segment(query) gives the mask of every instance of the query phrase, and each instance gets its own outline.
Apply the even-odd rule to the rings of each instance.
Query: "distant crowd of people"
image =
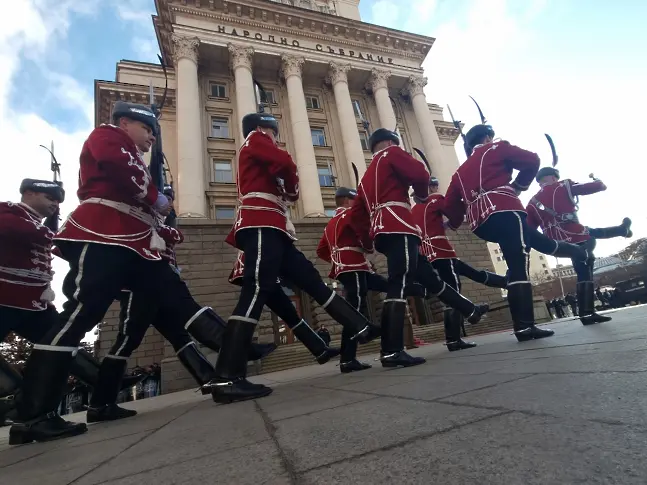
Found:
[[[552,318],[565,318],[571,316],[578,316],[578,301],[576,296],[572,293],[568,293],[562,298],[555,298],[545,301],[546,306]],[[624,306],[619,297],[619,292],[616,288],[610,291],[606,288],[603,292],[598,286],[595,290],[596,298],[600,304],[598,309],[604,309],[619,308]]]

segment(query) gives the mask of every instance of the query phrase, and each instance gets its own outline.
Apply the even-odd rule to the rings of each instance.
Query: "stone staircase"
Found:
[[[315,364],[314,357],[299,343],[282,345],[267,358],[254,366],[250,366],[250,371],[255,367],[256,373],[262,374]],[[478,324],[467,326],[466,330],[469,337],[481,334],[507,330],[512,331],[512,325],[507,303],[498,303],[491,306],[490,312]],[[426,344],[444,341],[444,331],[442,323],[435,323],[430,325],[420,326],[414,326],[414,337],[421,340]],[[358,355],[375,354],[379,353],[380,348],[379,339],[358,347]],[[541,301],[535,300],[535,311],[537,322],[542,323],[548,320],[545,307]],[[334,335],[330,346],[340,347],[339,335]]]

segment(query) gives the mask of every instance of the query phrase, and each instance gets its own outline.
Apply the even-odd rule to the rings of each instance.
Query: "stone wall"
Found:
[[[199,304],[212,307],[225,318],[230,315],[237,301],[239,288],[229,283],[228,278],[238,252],[223,241],[230,230],[232,224],[203,219],[183,220],[179,223],[186,240],[176,250],[182,277],[186,282],[192,294]],[[160,347],[161,336],[150,329],[143,345],[133,356],[130,365],[143,365],[139,362],[163,362],[162,388],[166,392],[194,387],[194,382],[178,362],[170,345],[166,343],[164,348]],[[313,262],[327,284],[332,286],[332,282],[328,277],[330,266],[316,257],[316,248],[328,219],[307,219],[294,222],[299,239],[296,244],[309,260]],[[460,258],[478,268],[493,270],[493,266],[485,243],[473,236],[469,230],[462,228],[456,233],[449,234]],[[332,320],[322,308],[303,294],[303,315],[314,329],[324,323],[334,337],[341,332],[341,326]],[[463,294],[474,301],[480,303],[501,301],[501,293],[499,289],[485,287],[466,280],[463,285]],[[115,309],[111,311],[102,327],[100,337],[100,348],[103,356],[116,336],[117,325]],[[254,338],[260,342],[274,342],[271,314],[265,310]],[[386,276],[386,262],[384,256],[376,255],[375,260],[376,270]],[[442,321],[439,316],[440,304],[432,298],[431,307],[434,321]],[[379,319],[381,306],[380,299],[376,297],[375,318]],[[216,358],[208,349],[202,349],[212,361]],[[255,372],[252,365],[250,372]]]
[[[163,338],[152,326],[148,330],[140,346],[133,354],[129,360],[128,365],[129,369],[140,366],[145,367],[154,363],[161,364],[164,356],[164,349],[165,343]],[[103,358],[108,353],[114,342],[118,333],[119,319],[119,305],[116,303],[111,306],[99,328],[98,343],[95,347],[99,358]]]

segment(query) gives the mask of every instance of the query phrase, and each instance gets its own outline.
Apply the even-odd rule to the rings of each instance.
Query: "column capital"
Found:
[[[174,59],[176,63],[181,59],[185,58],[191,60],[197,64],[198,60],[198,48],[200,41],[198,37],[189,37],[176,34],[172,34],[171,40],[172,39],[174,54]]]
[[[305,62],[305,58],[297,56],[289,55],[281,55],[282,65],[282,74],[286,81],[289,77],[294,76],[301,77],[302,67]]]
[[[392,73],[388,70],[373,68],[371,71],[371,75],[366,85],[367,90],[374,92],[379,89],[382,88],[388,89],[387,82]]]
[[[413,98],[420,94],[424,94],[424,88],[428,82],[428,78],[421,76],[410,76],[408,80],[407,86],[407,90],[411,98]]]
[[[251,73],[252,69],[252,62],[254,51],[253,47],[244,46],[231,43],[228,43],[227,45],[230,56],[230,63],[232,70],[236,70],[237,68],[242,67],[248,69]]]
[[[347,73],[351,70],[351,65],[334,62],[329,62],[329,70],[327,79],[332,86],[340,82],[348,83]]]

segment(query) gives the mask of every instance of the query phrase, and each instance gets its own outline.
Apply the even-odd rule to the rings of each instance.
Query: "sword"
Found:
[[[558,157],[554,143],[550,135],[546,134],[545,135],[545,136],[550,146],[552,154],[553,161],[552,162],[552,166],[554,167],[557,165],[558,161]]]

